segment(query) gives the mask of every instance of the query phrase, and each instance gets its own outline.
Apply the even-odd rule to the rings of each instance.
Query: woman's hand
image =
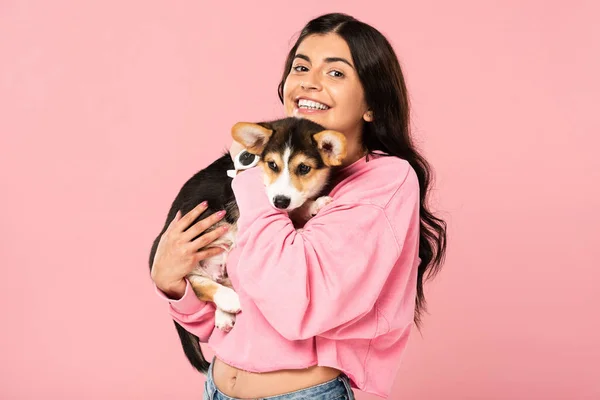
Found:
[[[185,292],[186,284],[185,277],[197,266],[198,262],[222,253],[224,249],[216,247],[198,251],[200,249],[208,245],[221,236],[228,230],[226,225],[201,236],[193,241],[191,240],[206,230],[224,217],[225,211],[216,213],[198,222],[188,229],[190,225],[207,207],[205,202],[199,205],[182,217],[180,210],[161,237],[154,258],[151,276],[157,287],[169,297],[175,299],[181,298]]]

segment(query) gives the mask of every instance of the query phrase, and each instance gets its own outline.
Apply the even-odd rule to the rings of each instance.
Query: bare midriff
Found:
[[[291,392],[308,388],[332,380],[342,373],[338,370],[330,367],[318,366],[314,366],[303,369],[296,369],[280,370],[262,373],[255,373],[242,370],[227,364],[215,357],[213,367],[213,378],[215,385],[219,391],[230,397],[242,399],[252,399],[280,395]]]

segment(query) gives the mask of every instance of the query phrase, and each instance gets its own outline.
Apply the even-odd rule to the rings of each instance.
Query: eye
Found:
[[[304,72],[308,71],[308,67],[307,69],[306,67],[301,65],[296,65],[298,66],[294,66],[292,69],[297,72]]]
[[[272,171],[277,172],[278,170],[277,164],[273,161],[270,161],[266,164],[268,164],[268,166]]]
[[[345,75],[342,72],[335,70],[329,72],[329,75],[339,78],[339,77],[343,77]]]
[[[305,175],[309,173],[311,169],[311,167],[304,164],[300,164],[297,169],[298,174],[301,175]]]

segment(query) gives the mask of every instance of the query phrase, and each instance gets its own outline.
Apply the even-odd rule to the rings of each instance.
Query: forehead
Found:
[[[333,33],[329,33],[327,34],[318,34],[310,35],[301,42],[296,52],[308,56],[312,62],[319,62],[328,57],[342,57],[352,62],[352,58],[349,46],[343,38],[337,34]]]
[[[313,138],[313,135],[321,131],[323,128],[314,126],[310,121],[303,119],[290,118],[277,122],[272,125],[274,132],[263,152],[265,156],[271,153],[277,153],[283,155],[286,149],[291,149],[290,155],[301,153],[311,158],[321,159],[319,153]]]

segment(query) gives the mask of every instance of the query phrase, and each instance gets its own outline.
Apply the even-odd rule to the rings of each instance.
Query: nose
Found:
[[[300,85],[303,90],[321,90],[322,88],[321,84],[319,81],[318,77],[316,77],[314,73],[309,73],[304,76],[301,81]]]
[[[280,209],[284,209],[288,207],[290,205],[291,199],[288,197],[280,195],[276,195],[278,196],[275,196],[274,201],[273,201],[276,208]]]

